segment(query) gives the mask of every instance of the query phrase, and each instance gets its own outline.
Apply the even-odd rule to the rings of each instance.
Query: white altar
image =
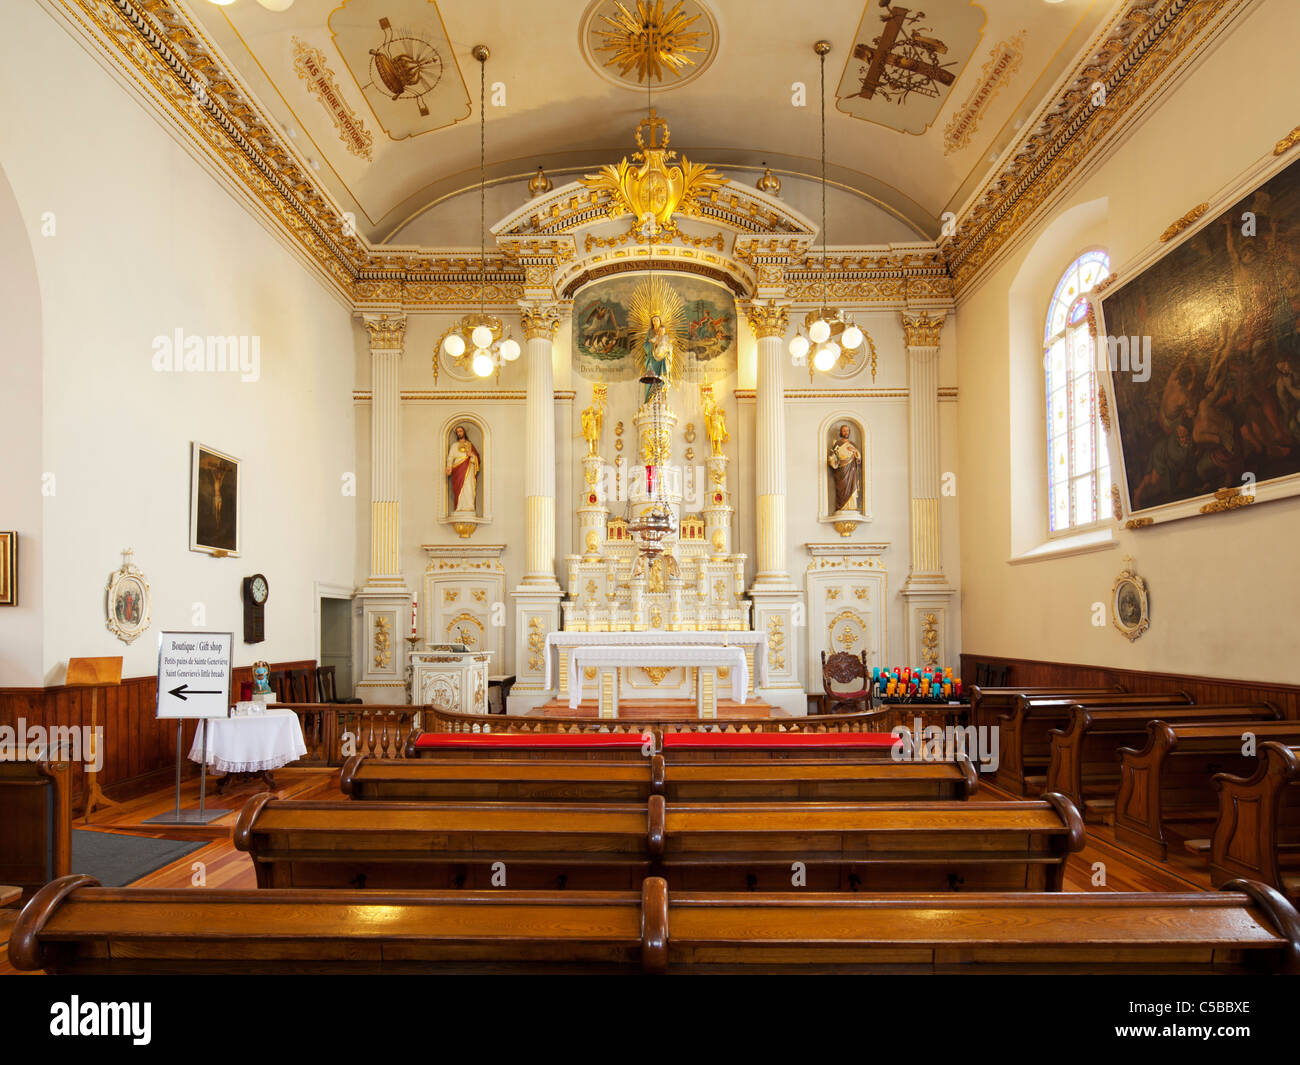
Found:
[[[489,710],[487,701],[489,666],[493,656],[487,652],[417,651],[411,654],[412,669],[411,702],[417,705],[430,705],[440,710],[471,714],[486,714]]]
[[[579,661],[581,671],[575,675],[571,670],[573,654],[580,649],[606,648],[633,651],[633,657],[651,658],[656,664],[640,666],[633,661],[617,665],[616,690],[620,699],[688,699],[698,701],[700,668],[716,671],[716,681],[730,685],[735,693],[733,667],[744,665],[743,698],[762,697],[767,678],[767,633],[750,630],[651,631],[629,632],[554,632],[547,635],[544,647],[545,668],[544,683],[551,696],[571,702],[571,681],[588,682],[596,680],[600,666],[591,661]],[[711,650],[721,652],[707,663],[684,660],[692,653]]]
[[[701,719],[716,719],[720,676],[730,681],[731,699],[744,703],[749,689],[749,671],[743,648],[705,645],[654,645],[580,646],[571,650],[568,681],[570,709],[578,708],[582,699],[584,674],[595,673],[594,683],[597,694],[598,717],[611,719],[617,718],[620,694],[619,669],[654,668],[668,662],[689,669],[695,674],[695,696],[697,716]]]

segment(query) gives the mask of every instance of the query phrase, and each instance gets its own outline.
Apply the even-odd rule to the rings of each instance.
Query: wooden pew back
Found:
[[[71,859],[70,849],[71,833],[70,765],[67,761],[0,761],[0,883],[22,888],[27,898],[46,882],[69,874]]]
[[[1219,811],[1211,841],[1210,866],[1212,880],[1216,887],[1246,873],[1277,889],[1294,901],[1300,897],[1300,746],[1268,741],[1260,745],[1257,769],[1250,776],[1214,775],[1211,783],[1219,790]]]
[[[92,877],[73,876],[49,884],[23,909],[10,940],[10,960],[21,971],[88,974],[611,972],[983,972],[1036,973],[1300,972],[1300,916],[1275,890],[1249,881],[1232,881],[1223,892],[1157,893],[818,895],[671,893],[662,878],[648,878],[633,892],[442,892],[173,890],[99,887]]]

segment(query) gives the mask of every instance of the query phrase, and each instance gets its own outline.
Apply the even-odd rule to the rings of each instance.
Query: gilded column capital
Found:
[[[943,311],[933,317],[924,311],[915,315],[900,311],[900,317],[905,337],[905,346],[909,348],[933,348],[939,346],[940,333],[946,319]]]
[[[400,352],[404,345],[404,338],[407,319],[405,314],[366,313],[361,316],[368,334],[371,350],[395,350]]]
[[[553,305],[535,305],[521,307],[521,323],[522,331],[526,339],[543,339],[554,341],[560,322],[558,308]]]
[[[789,326],[789,308],[787,304],[779,304],[774,300],[768,300],[766,304],[759,301],[747,302],[741,305],[756,339],[771,337],[783,338]]]

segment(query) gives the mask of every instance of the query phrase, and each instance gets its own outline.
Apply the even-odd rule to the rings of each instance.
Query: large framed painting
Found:
[[[663,373],[672,388],[684,383],[713,383],[735,374],[737,358],[737,322],[734,296],[727,288],[697,276],[629,273],[591,282],[575,296],[572,335],[572,365],[575,372],[588,380],[607,382],[637,380],[645,370],[647,358],[654,359],[656,370]]]
[[[1218,214],[1151,265],[1129,278],[1121,273],[1113,290],[1102,297],[1098,360],[1107,359],[1119,464],[1118,484],[1138,525],[1229,509],[1300,492],[1300,166],[1294,163]]]
[[[17,591],[18,572],[17,567],[17,531],[0,531],[0,606],[14,606],[18,604]]]
[[[192,446],[190,533],[190,549],[220,557],[239,555],[239,459],[196,442]]]

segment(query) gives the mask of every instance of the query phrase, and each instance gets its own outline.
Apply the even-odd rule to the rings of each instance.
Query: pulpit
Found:
[[[412,652],[411,702],[416,705],[429,705],[443,711],[471,714],[486,714],[489,710],[487,701],[489,668],[493,655],[487,652],[460,652],[436,650]]]

